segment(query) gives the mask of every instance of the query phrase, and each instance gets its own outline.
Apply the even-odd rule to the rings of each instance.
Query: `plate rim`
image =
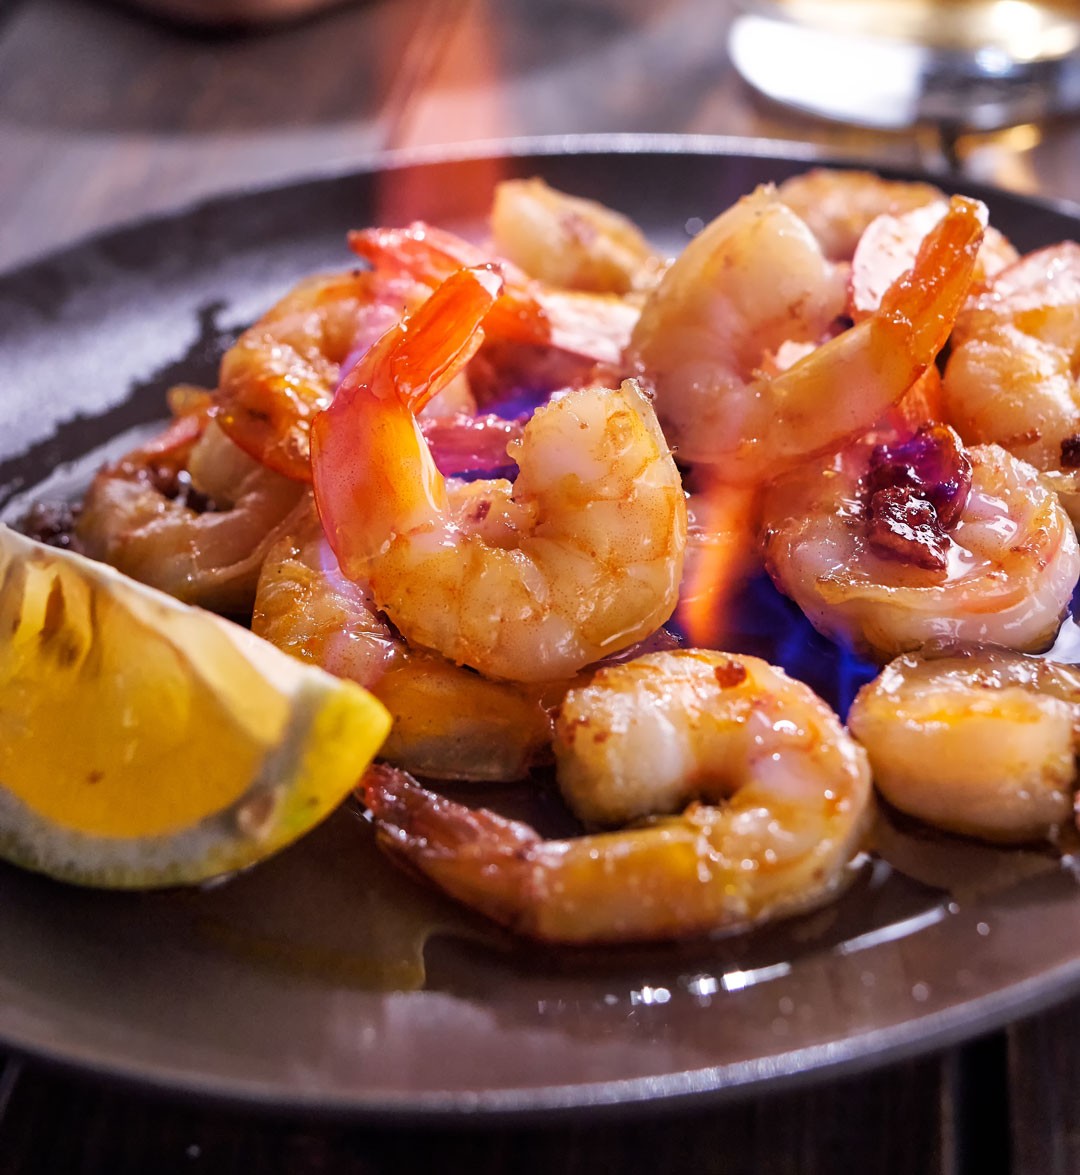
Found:
[[[381,149],[340,158],[280,181],[231,185],[215,193],[179,201],[82,234],[57,248],[44,251],[0,270],[0,284],[23,276],[29,271],[55,264],[72,253],[172,221],[202,215],[239,200],[286,192],[325,182],[341,182],[387,170],[512,158],[656,154],[660,155],[752,158],[842,169],[868,169],[885,176],[918,177],[957,189],[966,185],[1080,220],[1080,198],[1074,202],[1062,197],[1014,191],[985,180],[972,179],[953,169],[874,159],[868,156],[791,139],[699,133],[657,132],[592,132],[582,133],[526,135]]]
[[[472,1092],[436,1092],[373,1096],[310,1094],[295,1089],[285,1096],[275,1083],[202,1076],[146,1064],[125,1064],[41,1048],[0,1036],[0,1044],[17,1063],[29,1060],[81,1080],[100,1079],[152,1098],[177,1098],[199,1107],[242,1110],[259,1116],[425,1128],[557,1125],[618,1120],[630,1113],[664,1116],[737,1103],[758,1096],[771,1096],[806,1089],[826,1081],[839,1081],[947,1050],[1054,1007],[1080,993],[1080,957],[1033,978],[946,1009],[919,1021],[932,1027],[914,1037],[905,1035],[907,1021],[859,1036],[860,1048],[839,1056],[838,1040],[809,1046],[782,1055],[659,1075],[583,1084],[568,1083]],[[737,1070],[735,1081],[717,1078]]]

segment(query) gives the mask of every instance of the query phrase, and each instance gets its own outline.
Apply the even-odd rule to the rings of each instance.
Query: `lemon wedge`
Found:
[[[349,794],[389,731],[390,716],[367,691],[280,652],[238,625],[188,605],[78,555],[42,545],[0,525],[0,857],[69,882],[116,888],[154,887],[201,881],[251,865],[296,839],[327,815]]]

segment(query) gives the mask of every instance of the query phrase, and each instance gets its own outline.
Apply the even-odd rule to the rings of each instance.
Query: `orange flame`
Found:
[[[756,489],[734,486],[713,479],[690,498],[691,528],[683,591],[676,614],[676,621],[686,634],[692,645],[702,647],[722,647],[728,634],[731,605],[735,595],[747,577],[756,568],[758,496]]]
[[[384,106],[391,112],[386,147],[395,148],[443,147],[450,160],[438,166],[434,183],[430,167],[392,169],[381,174],[373,216],[374,224],[402,226],[418,219],[457,230],[472,239],[484,230],[495,184],[514,172],[513,162],[502,152],[485,150],[484,143],[503,142],[524,130],[505,93],[506,66],[500,36],[503,27],[497,0],[477,0],[469,5],[433,5],[426,8],[408,56],[395,64],[396,86]],[[460,153],[460,162],[451,161]]]

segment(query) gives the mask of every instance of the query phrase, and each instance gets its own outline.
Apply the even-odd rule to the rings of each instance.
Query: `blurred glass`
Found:
[[[744,0],[730,30],[729,48],[733,64],[747,82],[771,99],[818,116],[866,126],[895,129],[928,122],[964,130],[992,130],[1080,109],[1080,3],[1070,0]]]

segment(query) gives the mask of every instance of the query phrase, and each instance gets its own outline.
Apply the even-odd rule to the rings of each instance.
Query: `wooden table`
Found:
[[[79,0],[0,4],[0,269],[10,268],[92,231],[228,190],[271,184],[347,165],[382,149],[527,135],[617,131],[688,132],[808,140],[836,153],[900,165],[933,165],[942,161],[942,146],[931,132],[888,136],[813,123],[757,101],[740,82],[724,56],[731,5],[711,0],[380,0],[345,6],[293,27],[248,34],[203,33],[156,22],[128,9]],[[0,1172],[249,1172],[554,1171],[834,1172],[840,1169],[905,1173],[1071,1172],[1080,1169],[1080,1070],[1073,1042],[1080,1038],[1079,1002],[959,1049],[864,1076],[709,1111],[566,1127],[418,1133],[286,1120],[156,1099],[0,1055]],[[1080,123],[1021,128],[1003,135],[961,139],[951,147],[970,175],[1016,189],[1066,198],[1080,191]]]

